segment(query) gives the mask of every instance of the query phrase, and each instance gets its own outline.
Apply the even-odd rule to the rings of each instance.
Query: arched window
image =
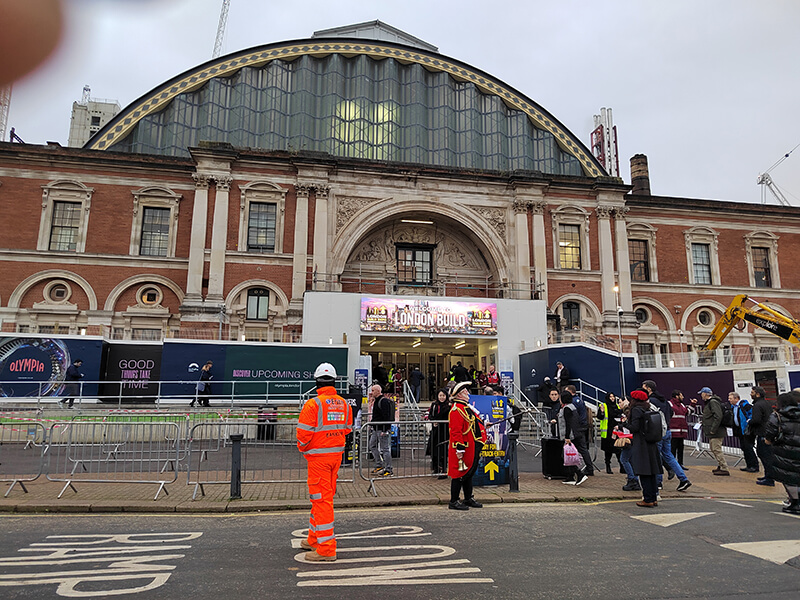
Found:
[[[565,322],[565,328],[568,329],[579,328],[581,320],[580,309],[580,305],[576,302],[569,301],[562,304],[562,311]]]
[[[246,318],[249,320],[268,320],[269,312],[269,290],[262,288],[250,288],[247,293],[247,313]]]

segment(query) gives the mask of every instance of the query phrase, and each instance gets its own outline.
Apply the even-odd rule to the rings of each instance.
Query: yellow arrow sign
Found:
[[[489,461],[484,468],[484,472],[489,474],[490,481],[493,481],[495,479],[495,475],[499,472],[499,466],[493,461]]]

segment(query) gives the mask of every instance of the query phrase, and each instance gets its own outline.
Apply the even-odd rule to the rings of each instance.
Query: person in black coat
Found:
[[[773,409],[770,403],[765,396],[765,390],[760,386],[754,386],[751,391],[751,397],[753,406],[751,419],[749,423],[750,430],[750,434],[756,437],[756,454],[763,464],[765,475],[757,479],[758,485],[770,486],[774,486],[774,480],[771,468],[773,460],[773,450],[765,441],[766,426],[771,414],[773,413]]]
[[[798,403],[800,392],[794,391],[788,393],[780,394],[777,400],[777,411],[770,415],[765,428],[765,441],[773,449],[773,462],[771,468],[774,479],[783,483],[789,499],[789,505],[781,509],[789,514],[800,515],[800,407]]]
[[[438,392],[437,399],[431,405],[428,412],[428,420],[433,422],[429,440],[432,473],[439,474],[439,479],[447,479],[447,461],[449,436],[448,419],[450,408],[449,395],[447,389],[442,389]]]
[[[627,410],[628,422],[628,428],[633,435],[631,447],[631,463],[635,473],[639,478],[643,492],[643,501],[637,502],[637,506],[646,507],[657,507],[658,491],[657,476],[662,473],[662,466],[660,453],[657,442],[650,443],[646,441],[644,434],[644,428],[647,417],[646,413],[651,409],[647,393],[642,390],[633,390],[631,394],[631,401]]]
[[[374,371],[374,377],[377,382],[381,387],[382,391],[386,392],[388,387],[389,377],[388,372],[384,366],[382,361],[379,361]]]

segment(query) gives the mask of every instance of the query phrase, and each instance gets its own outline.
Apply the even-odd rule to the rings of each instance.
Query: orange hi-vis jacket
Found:
[[[300,452],[308,458],[322,454],[341,454],[345,448],[345,437],[352,429],[353,424],[351,407],[344,399],[338,396],[333,386],[318,388],[318,396],[307,401],[301,411],[297,428],[297,445]]]

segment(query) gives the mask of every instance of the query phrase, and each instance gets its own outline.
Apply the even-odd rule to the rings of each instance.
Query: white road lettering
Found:
[[[27,556],[0,557],[0,587],[43,585],[56,585],[56,593],[63,597],[104,597],[138,593],[158,588],[166,583],[176,565],[162,563],[183,558],[190,545],[179,543],[200,538],[202,532],[173,532],[140,534],[113,534],[48,536],[45,542],[37,542],[19,550]],[[89,582],[92,589],[84,589]],[[104,584],[100,590],[98,583]]]
[[[493,579],[474,576],[481,571],[478,567],[469,566],[470,560],[451,558],[457,551],[452,547],[432,544],[407,544],[372,546],[351,546],[348,541],[368,539],[404,538],[430,536],[431,532],[424,532],[421,527],[409,526],[387,526],[360,531],[338,534],[337,562],[324,564],[325,568],[298,572],[298,587],[329,587],[395,585],[494,583]],[[296,548],[307,535],[307,530],[293,531],[292,547]],[[319,567],[323,565],[306,561],[303,552],[293,557],[298,562]]]

